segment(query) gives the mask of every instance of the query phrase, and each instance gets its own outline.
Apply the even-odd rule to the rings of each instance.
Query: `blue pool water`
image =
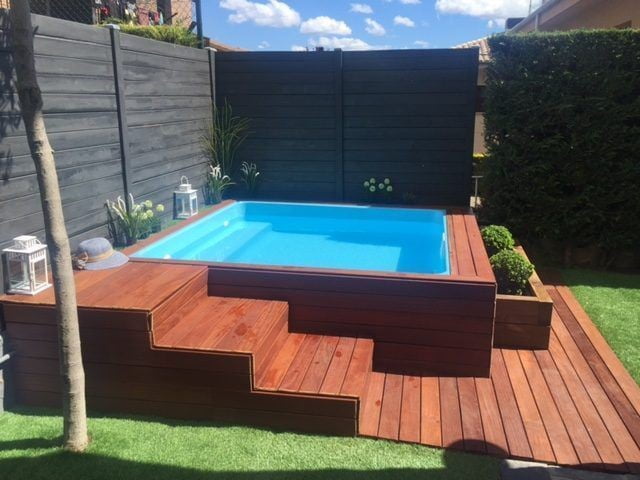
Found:
[[[445,211],[436,210],[262,202],[236,202],[138,251],[133,257],[164,259],[191,260],[246,264],[432,274],[449,274],[449,269]]]

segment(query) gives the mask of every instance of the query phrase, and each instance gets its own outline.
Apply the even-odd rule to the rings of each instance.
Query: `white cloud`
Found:
[[[365,21],[366,26],[365,27],[366,32],[374,36],[385,36],[386,32],[385,28],[381,24],[370,18],[366,18]]]
[[[372,14],[373,10],[371,6],[367,4],[357,3],[352,3],[351,2],[350,7],[351,5],[350,12],[366,14]]]
[[[270,43],[267,41],[262,41],[258,46],[259,49],[265,49],[270,47]]]
[[[415,42],[414,40],[414,45],[420,48],[428,48],[430,47],[430,43],[427,41],[420,40],[416,40]]]
[[[279,28],[293,27],[300,24],[300,15],[287,4],[278,0],[268,0],[268,3],[259,3],[246,0],[221,0],[220,3],[221,8],[233,11],[227,19],[232,23],[242,23],[250,21],[260,26],[265,26]]]
[[[291,47],[291,51],[301,52],[306,51],[307,51],[307,48],[303,46],[299,45],[292,45]]]
[[[377,46],[371,45],[361,39],[346,37],[327,37],[323,36],[316,39],[311,39],[309,44],[313,47],[320,46],[326,49],[334,49],[339,48],[345,50],[377,50],[388,49],[390,46]]]
[[[436,0],[436,10],[441,13],[454,14],[462,14],[472,16],[487,18],[502,18],[526,16],[529,11],[529,0]]]
[[[401,4],[412,5],[420,4],[421,2],[421,0],[400,0],[400,2]]]
[[[396,16],[394,19],[394,25],[399,25],[409,27],[414,27],[415,25],[414,21],[407,17],[401,16]]]
[[[341,35],[347,35],[351,34],[351,28],[343,21],[338,20],[325,16],[319,16],[307,20],[302,23],[300,27],[300,32],[306,34],[318,34]]]

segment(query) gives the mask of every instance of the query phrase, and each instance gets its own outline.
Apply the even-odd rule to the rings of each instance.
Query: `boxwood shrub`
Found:
[[[490,257],[490,262],[496,278],[498,293],[505,294],[521,295],[525,293],[527,282],[534,270],[534,266],[520,254],[513,250],[503,250]]]
[[[487,253],[491,256],[503,250],[511,250],[515,245],[515,241],[510,231],[506,227],[498,225],[489,225],[481,229],[481,234]]]
[[[492,54],[486,89],[486,139],[488,151],[483,189],[483,211],[485,222],[505,224],[521,239],[537,239],[565,247],[565,257],[574,247],[597,246],[611,258],[617,252],[640,245],[640,57],[640,30],[627,29],[494,36],[489,41]]]

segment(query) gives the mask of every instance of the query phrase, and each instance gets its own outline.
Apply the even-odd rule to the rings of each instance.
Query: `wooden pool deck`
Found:
[[[640,472],[640,390],[567,288],[560,284],[547,287],[555,303],[549,351],[493,349],[491,377],[420,377],[372,371],[373,342],[369,339],[289,332],[287,325],[288,306],[286,302],[209,296],[207,266],[132,262],[117,270],[78,273],[76,277],[89,407],[98,411],[129,412],[182,418],[207,419],[312,432],[373,437],[606,471]],[[34,405],[59,405],[59,385],[53,292],[49,290],[34,297],[0,296],[8,336],[17,355],[13,370],[18,402]]]

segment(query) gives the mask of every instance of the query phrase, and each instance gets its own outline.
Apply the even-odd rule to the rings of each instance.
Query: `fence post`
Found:
[[[203,39],[204,38],[203,34],[202,13],[201,0],[195,0],[196,26],[196,31],[198,42],[198,48],[203,48],[205,47]]]
[[[124,80],[122,62],[122,55],[120,45],[120,28],[118,25],[110,24],[106,27],[110,29],[112,53],[112,61],[114,76],[116,101],[117,103],[117,115],[119,134],[120,150],[123,182],[123,186],[127,207],[131,208],[129,196],[132,192],[132,175],[130,161],[129,162],[130,148],[126,115],[126,106]]]
[[[211,47],[207,47],[206,50],[208,51],[209,71],[210,88],[210,92],[212,107],[212,120],[215,120],[216,96],[216,90],[215,67],[215,57],[216,49]]]
[[[335,115],[336,125],[335,123],[336,135],[336,198],[339,202],[344,200],[344,157],[343,138],[344,134],[343,129],[343,51],[340,49],[334,49],[335,59],[335,65],[334,69],[335,77],[335,104],[336,108]]]

